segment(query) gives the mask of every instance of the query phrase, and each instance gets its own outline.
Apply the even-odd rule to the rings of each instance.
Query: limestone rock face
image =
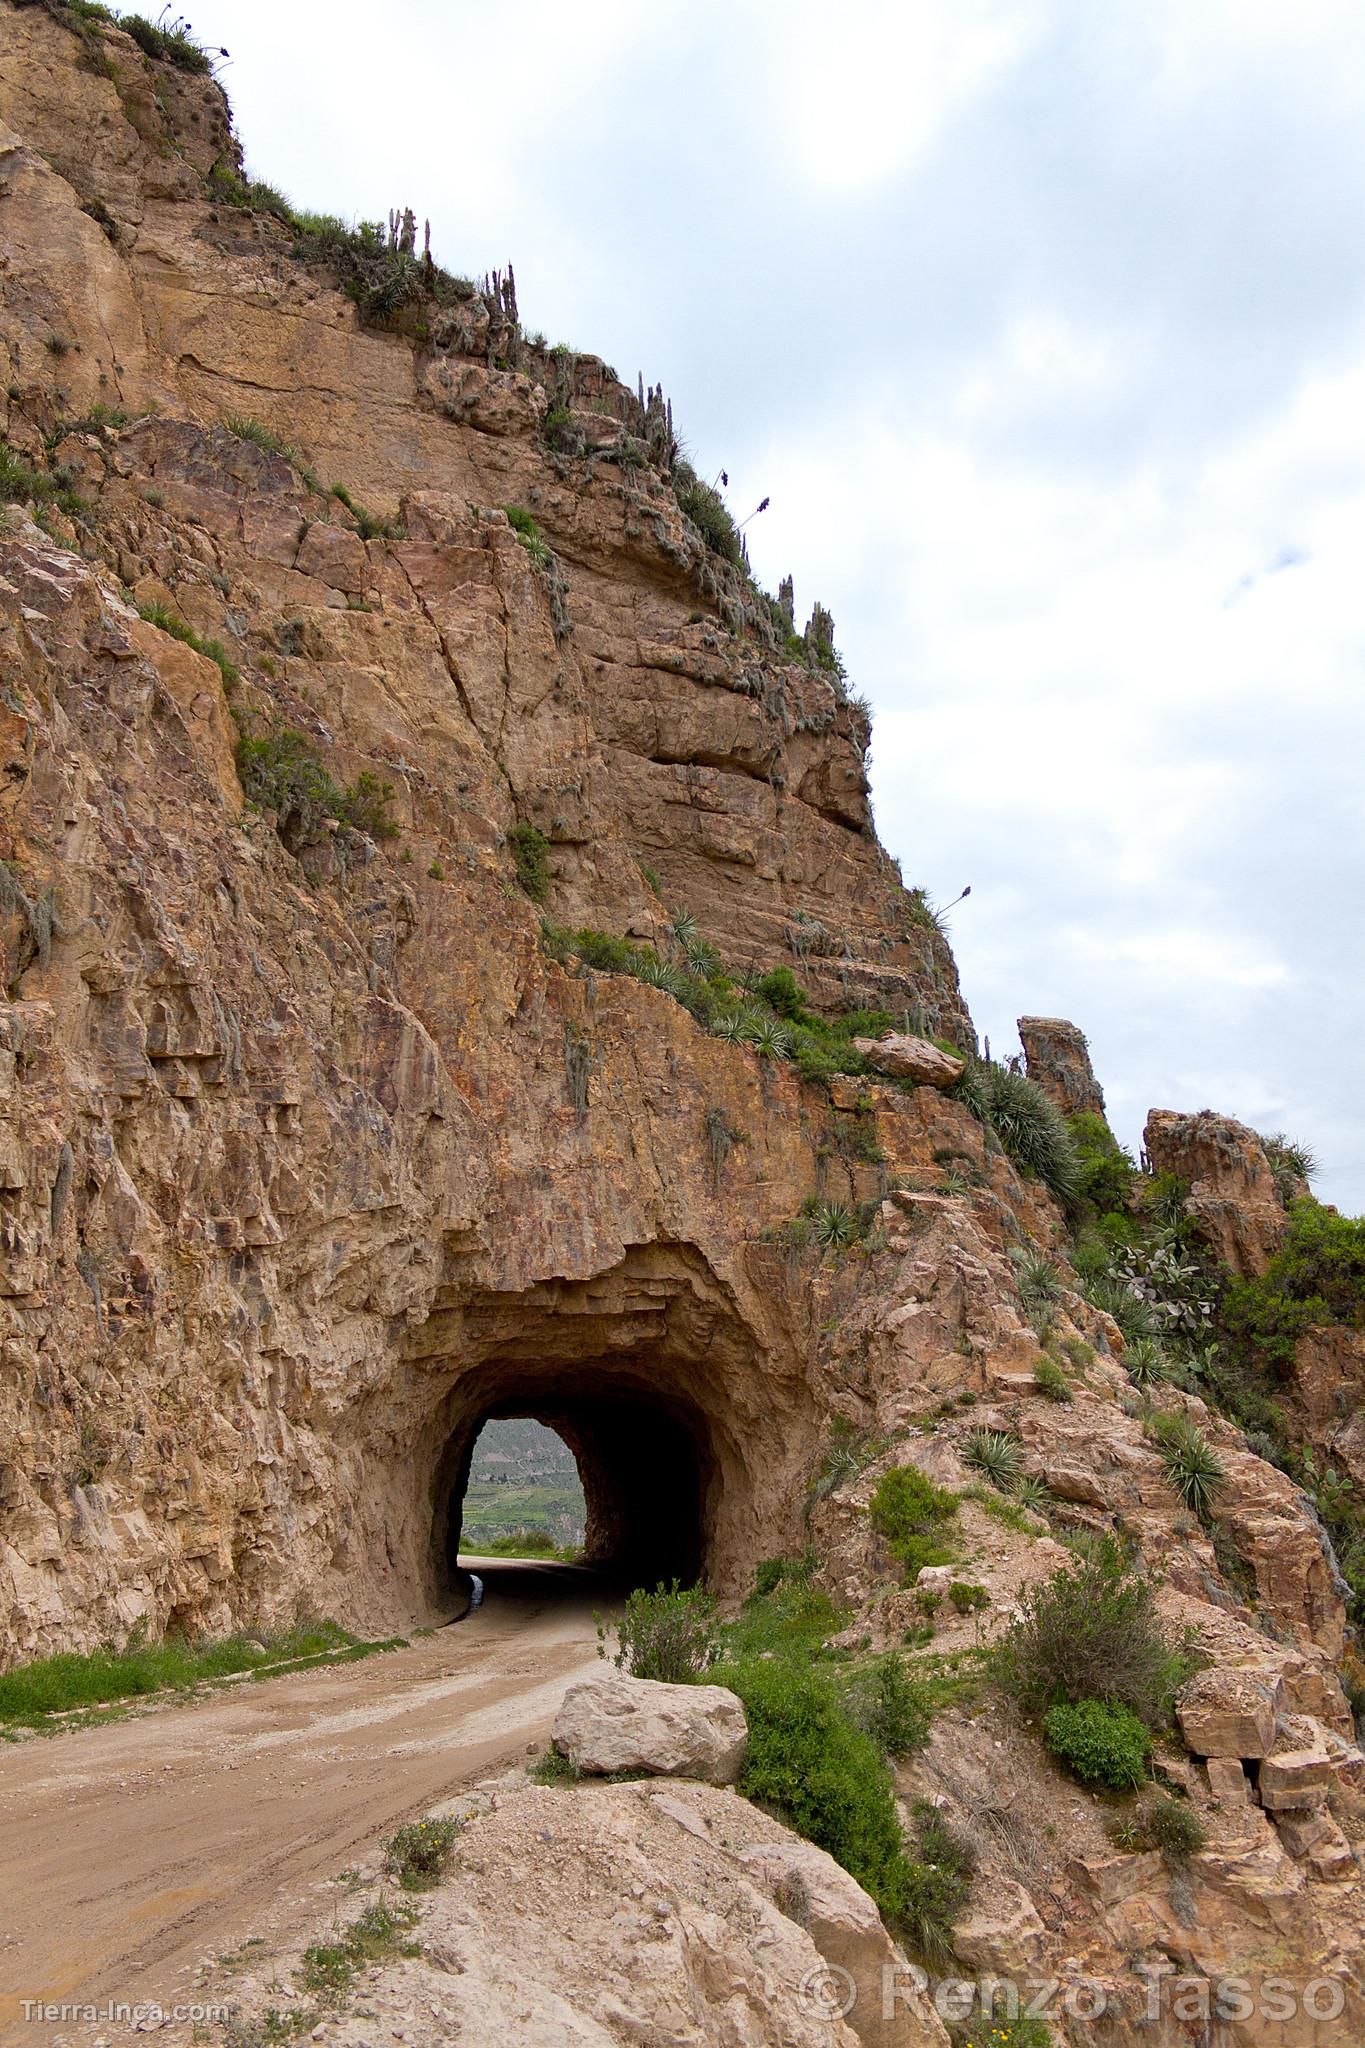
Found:
[[[596,357],[565,358],[524,341],[490,291],[445,307],[426,339],[366,323],[326,269],[294,261],[290,230],[217,201],[204,178],[232,143],[218,86],[149,59],[117,28],[0,0],[0,197],[5,223],[1,432],[30,461],[57,446],[88,510],[37,524],[8,507],[0,536],[0,980],[0,1658],[163,1629],[265,1624],[306,1607],[381,1630],[449,1611],[450,1518],[472,1436],[497,1397],[530,1399],[573,1440],[589,1491],[589,1552],[602,1558],[653,1530],[659,1564],[741,1591],[757,1558],[799,1548],[799,1504],[826,1425],[827,1389],[771,1237],[819,1190],[852,1208],[879,1196],[891,1169],[933,1175],[936,1144],[982,1145],[964,1110],[881,1084],[866,1133],[818,1087],[703,1030],[671,994],[621,974],[567,970],[541,923],[648,943],[675,964],[680,917],[734,974],[794,960],[816,1008],[910,1008],[965,1045],[975,1042],[946,942],[925,926],[869,824],[866,713],[831,669],[793,657],[752,590],[687,521],[639,400]],[[288,734],[337,785],[385,789],[393,834],[311,814],[280,774],[246,800],[234,758],[239,719],[263,747]],[[541,430],[552,392],[582,428],[580,454],[549,446]],[[549,842],[534,897],[517,884],[516,828]],[[524,545],[507,505],[532,513],[541,541]]]
[[[555,1720],[553,1742],[584,1775],[596,1776],[639,1770],[655,1774],[699,1779],[717,1785],[732,1784],[740,1775],[747,1746],[747,1726],[741,1702],[727,1688],[711,1685],[669,1684],[638,1679],[613,1670],[569,1688]]]
[[[965,1068],[964,1060],[921,1038],[890,1034],[879,1040],[857,1038],[852,1042],[877,1070],[893,1077],[944,1088],[951,1087],[961,1076]]]
[[[1208,1758],[1261,1758],[1267,1756],[1275,1740],[1278,1678],[1269,1682],[1257,1672],[1214,1668],[1200,1672],[1184,1686],[1177,1702],[1177,1714],[1187,1746],[1196,1755]]]
[[[1285,1211],[1259,1136],[1237,1120],[1208,1111],[1190,1115],[1155,1109],[1148,1114],[1143,1145],[1154,1172],[1169,1172],[1190,1186],[1187,1211],[1212,1252],[1241,1276],[1254,1276],[1264,1272],[1285,1229]]]
[[[846,2021],[865,2048],[905,2048],[916,2039],[932,2040],[933,2016],[927,2005],[912,1996],[913,1978],[884,1927],[872,1899],[827,1853],[812,1844],[788,1838],[785,1842],[762,1843],[740,1851],[739,1860],[778,1907],[805,1927],[830,1971],[841,1973],[835,1981],[844,1998],[851,1999]]]
[[[1041,1087],[1067,1116],[1083,1113],[1105,1116],[1104,1096],[1093,1071],[1087,1040],[1077,1026],[1063,1019],[1028,1016],[1017,1019],[1017,1027],[1024,1050],[1027,1077]]]

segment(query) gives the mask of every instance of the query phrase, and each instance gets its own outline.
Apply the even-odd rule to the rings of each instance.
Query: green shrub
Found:
[[[195,40],[189,31],[189,25],[178,19],[166,26],[164,11],[160,22],[154,23],[140,14],[128,14],[118,17],[118,26],[133,39],[147,56],[168,62],[187,73],[208,76],[213,68],[211,54]]]
[[[1092,1111],[1071,1116],[1067,1122],[1078,1164],[1077,1202],[1099,1213],[1123,1212],[1130,1197],[1138,1173],[1132,1157],[1117,1141],[1104,1118]]]
[[[1073,1388],[1067,1374],[1056,1360],[1045,1354],[1036,1364],[1034,1370],[1034,1382],[1037,1389],[1047,1399],[1061,1403],[1071,1403],[1074,1398]]]
[[[1123,1363],[1133,1384],[1144,1389],[1169,1379],[1170,1368],[1162,1346],[1153,1338],[1137,1338],[1127,1345],[1123,1357]]]
[[[959,1613],[966,1614],[981,1611],[990,1605],[990,1596],[984,1587],[972,1582],[955,1581],[949,1584],[948,1592],[950,1600]]]
[[[751,1595],[745,1602],[738,1617],[724,1628],[721,1655],[726,1662],[744,1662],[763,1657],[793,1657],[806,1661],[819,1654],[827,1638],[839,1627],[840,1615],[827,1593],[813,1585],[813,1560],[795,1560],[769,1590]]]
[[[345,507],[356,521],[360,536],[365,542],[380,538],[399,539],[404,538],[404,528],[387,521],[357,503],[343,484],[334,483],[329,494]]]
[[[1023,1477],[1022,1452],[1017,1440],[1005,1432],[978,1426],[969,1431],[964,1441],[961,1454],[965,1463],[979,1471],[1002,1492],[1011,1492]]]
[[[1261,1278],[1231,1281],[1225,1294],[1222,1318],[1241,1349],[1257,1353],[1284,1370],[1292,1366],[1295,1343],[1309,1328],[1333,1322],[1365,1328],[1365,1218],[1344,1218],[1310,1199],[1292,1203],[1286,1236]]]
[[[904,1658],[894,1650],[879,1657],[860,1674],[850,1690],[850,1708],[859,1725],[870,1735],[884,1754],[893,1759],[903,1759],[924,1746],[928,1739],[931,1716],[922,1690],[908,1674]]]
[[[1318,1163],[1311,1146],[1291,1140],[1281,1132],[1262,1136],[1261,1142],[1281,1199],[1288,1202],[1301,1196],[1304,1186],[1318,1173]]]
[[[744,557],[741,537],[728,510],[718,492],[701,480],[685,461],[675,465],[674,477],[680,508],[698,531],[709,549],[736,568],[744,568]]]
[[[225,429],[235,437],[249,442],[266,452],[276,454],[295,465],[301,460],[296,451],[273,430],[251,417],[225,414],[222,423]]]
[[[293,225],[295,216],[288,200],[283,193],[263,181],[249,179],[239,173],[235,166],[221,159],[211,168],[206,182],[210,197],[216,204],[231,206],[253,214],[272,216],[286,225]]]
[[[699,1587],[683,1589],[675,1578],[669,1585],[659,1584],[653,1589],[637,1588],[629,1594],[624,1613],[616,1626],[618,1645],[613,1662],[634,1677],[672,1683],[687,1683],[697,1679],[717,1657],[716,1601]],[[599,1619],[597,1630],[600,1656],[606,1657],[607,1631]]]
[[[810,1023],[811,1015],[804,993],[790,967],[780,966],[760,978],[755,985],[755,993],[779,1015],[792,1022]]]
[[[1152,1743],[1146,1726],[1129,1708],[1114,1702],[1086,1698],[1073,1703],[1057,1703],[1044,1716],[1045,1739],[1052,1754],[1081,1781],[1124,1790],[1134,1789],[1146,1779]]]
[[[883,1912],[893,1919],[907,1903],[911,1876],[897,1817],[889,1770],[874,1740],[843,1709],[834,1675],[815,1667],[776,1657],[722,1667],[715,1676],[741,1698],[749,1725],[748,1750],[738,1789],[742,1795],[777,1813],[798,1832],[831,1854],[871,1895]]]
[[[534,516],[530,512],[519,506],[509,505],[504,508],[508,519],[526,551],[537,567],[546,569],[553,560],[552,552],[544,540]]]
[[[69,473],[60,469],[50,472],[36,469],[0,436],[0,503],[31,503],[40,510],[49,505],[54,505],[67,516],[72,518],[91,509],[72,487]]]
[[[511,846],[519,884],[532,901],[542,902],[548,890],[549,878],[546,859],[550,843],[547,837],[531,824],[523,822],[516,824],[508,835],[508,842]]]
[[[278,834],[295,851],[319,840],[329,819],[377,838],[392,838],[400,828],[386,815],[393,788],[365,770],[350,787],[337,784],[301,733],[281,727],[266,735],[255,735],[243,724],[236,747],[236,765],[247,802],[276,814]]]
[[[150,604],[140,608],[139,616],[145,621],[218,664],[225,687],[235,686],[239,679],[239,671],[218,639],[203,640],[184,619],[161,604]]]
[[[929,1802],[921,1800],[911,1809],[916,1857],[909,1859],[903,1895],[895,1916],[908,1942],[928,1962],[943,1963],[953,1955],[953,1926],[969,1899],[975,1864],[974,1852]]]
[[[808,1550],[799,1558],[774,1557],[761,1560],[756,1568],[753,1592],[759,1599],[770,1594],[783,1584],[809,1586],[818,1567],[818,1560],[814,1551]]]
[[[1126,1706],[1152,1727],[1166,1722],[1175,1692],[1195,1666],[1187,1644],[1170,1638],[1156,1610],[1154,1584],[1108,1537],[1087,1554],[1021,1594],[1020,1611],[992,1655],[993,1675],[1031,1713],[1055,1704],[1092,1699]]]
[[[1186,1801],[1158,1792],[1142,1812],[1142,1822],[1154,1848],[1158,1848],[1170,1863],[1182,1864],[1207,1846],[1207,1834],[1196,1810]]]
[[[1071,1133],[1059,1108],[1037,1085],[1022,1074],[993,1062],[971,1060],[951,1093],[994,1131],[1009,1159],[1025,1173],[1042,1181],[1064,1204],[1075,1202],[1082,1180]]]
[[[869,1516],[873,1527],[882,1537],[910,1583],[926,1565],[949,1563],[953,1549],[943,1541],[943,1527],[957,1515],[958,1496],[950,1490],[936,1486],[914,1466],[891,1467],[878,1481],[869,1504]]]
[[[369,1963],[419,1955],[420,1944],[406,1937],[416,1918],[416,1908],[402,1906],[393,1908],[379,1902],[366,1909],[336,1943],[314,1944],[305,1950],[298,1979],[304,1989],[322,1996],[328,2003],[337,2004],[350,1992],[359,1970]]]
[[[1164,1334],[1163,1321],[1155,1305],[1137,1292],[1128,1282],[1107,1271],[1086,1280],[1084,1290],[1087,1299],[1093,1307],[1111,1316],[1128,1344],[1146,1340],[1158,1344]]]
[[[1030,1316],[1047,1309],[1058,1300],[1063,1290],[1063,1279],[1059,1268],[1049,1256],[1033,1247],[1014,1247],[1010,1253],[1021,1302],[1026,1314]]]
[[[530,1767],[529,1774],[536,1783],[554,1787],[566,1787],[580,1783],[582,1774],[564,1752],[551,1744]]]
[[[838,1202],[825,1202],[817,1205],[811,1213],[811,1232],[814,1242],[826,1249],[844,1249],[856,1242],[859,1235],[859,1223],[857,1215],[848,1205]]]
[[[462,1824],[455,1818],[428,1818],[403,1824],[384,1845],[386,1870],[408,1891],[431,1889],[439,1883],[449,1863]]]

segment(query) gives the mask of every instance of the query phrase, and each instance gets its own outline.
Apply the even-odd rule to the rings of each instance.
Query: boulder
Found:
[[[740,1700],[722,1686],[665,1684],[609,1671],[568,1688],[553,1728],[553,1741],[581,1773],[599,1776],[625,1771],[696,1778],[718,1785],[734,1783],[742,1767],[747,1744],[747,1724]]]
[[[945,1089],[953,1086],[965,1070],[965,1060],[947,1052],[926,1039],[892,1033],[878,1040],[855,1038],[852,1045],[877,1070],[894,1077]]]
[[[974,1898],[967,1915],[954,1923],[954,1947],[958,1958],[976,1972],[1020,1979],[1032,1973],[1043,1959],[1045,1926],[1027,1891],[1015,1881],[997,1873],[988,1892]]]
[[[848,2003],[845,2019],[865,2048],[922,2048],[947,2040],[929,2005],[914,1995],[912,1978],[886,1931],[874,1901],[827,1852],[810,1843],[791,1840],[780,1843],[763,1843],[740,1851],[739,1859],[785,1915],[804,1927]]]
[[[1239,1121],[1207,1110],[1191,1115],[1152,1109],[1144,1129],[1144,1147],[1153,1172],[1172,1174],[1189,1185],[1186,1211],[1206,1245],[1241,1277],[1254,1277],[1264,1272],[1286,1228],[1286,1213],[1259,1134]]]
[[[1308,1811],[1324,1807],[1332,1786],[1333,1775],[1331,1759],[1324,1745],[1286,1750],[1264,1759],[1259,1772],[1258,1786],[1261,1802],[1272,1813]]]
[[[1087,1040],[1082,1032],[1067,1020],[1043,1017],[1021,1017],[1016,1022],[1025,1057],[1027,1075],[1067,1116],[1083,1113],[1105,1116],[1105,1101],[1092,1067]]]
[[[1197,1756],[1234,1759],[1266,1757],[1275,1739],[1277,1698],[1275,1687],[1256,1671],[1213,1667],[1197,1673],[1182,1689],[1175,1707],[1187,1747]]]

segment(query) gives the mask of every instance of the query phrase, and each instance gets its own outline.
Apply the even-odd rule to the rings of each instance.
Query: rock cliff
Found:
[[[524,334],[510,276],[467,284],[421,262],[406,223],[367,239],[299,218],[245,176],[220,88],[62,0],[0,4],[0,954],[0,1659],[93,1645],[137,1626],[215,1630],[318,1610],[376,1629],[445,1617],[468,1456],[487,1416],[530,1414],[562,1431],[584,1474],[588,1553],[744,1594],[759,1560],[818,1549],[856,1645],[899,1643],[923,1616],[866,1514],[876,1478],[910,1456],[941,1484],[971,1485],[970,1432],[1006,1437],[1051,1517],[964,1507],[985,1602],[1004,1615],[1072,1540],[1114,1529],[1164,1572],[1168,1615],[1200,1637],[1212,1674],[1166,1767],[1208,1826],[1191,1871],[1113,1847],[1024,1723],[955,1704],[940,1720],[913,1787],[967,1815],[993,1883],[960,1945],[980,1968],[1056,1973],[1075,1958],[1113,1993],[1114,2044],[1187,2039],[1134,2017],[1133,1969],[1154,1955],[1203,1982],[1289,1963],[1340,1990],[1346,2020],[1299,2018],[1273,2039],[1325,2045],[1364,2025],[1356,1861],[1364,1770],[1339,1676],[1347,1619],[1336,1556],[1310,1499],[1191,1384],[1167,1406],[1222,1462],[1215,1509],[1193,1515],[1124,1361],[1135,1339],[1081,1284],[1063,1205],[978,1112],[976,1039],[943,934],[875,837],[867,799],[867,711],[847,689],[821,606],[798,634],[789,585],[773,600],[753,585],[722,507],[682,471],[661,394]],[[1226,1119],[1153,1116],[1151,1163],[1184,1185],[1189,1222],[1237,1273],[1263,1274],[1288,1213],[1258,1140]],[[1102,1126],[1103,1102],[1080,1032],[1054,1019],[1022,1020],[1029,1072],[1060,1111]],[[1360,1334],[1340,1326],[1300,1346],[1299,1405],[1340,1437],[1339,1390],[1360,1385]],[[635,1791],[602,1800],[589,1823],[607,1844],[669,1810]],[[1258,1748],[1227,1746],[1253,1686]],[[982,1627],[967,1611],[940,1626],[945,1655]],[[724,1882],[766,1926],[761,1883]],[[1273,2038],[1233,2017],[1220,2041]],[[781,1925],[796,1970],[811,1943]]]

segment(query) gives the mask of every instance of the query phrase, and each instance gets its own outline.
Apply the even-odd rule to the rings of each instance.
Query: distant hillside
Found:
[[[584,1497],[574,1457],[560,1437],[552,1430],[530,1419],[492,1420],[484,1426],[474,1450],[464,1512],[462,1547],[471,1552],[492,1544],[518,1530],[540,1531],[560,1546],[581,1544],[585,1529]]]

